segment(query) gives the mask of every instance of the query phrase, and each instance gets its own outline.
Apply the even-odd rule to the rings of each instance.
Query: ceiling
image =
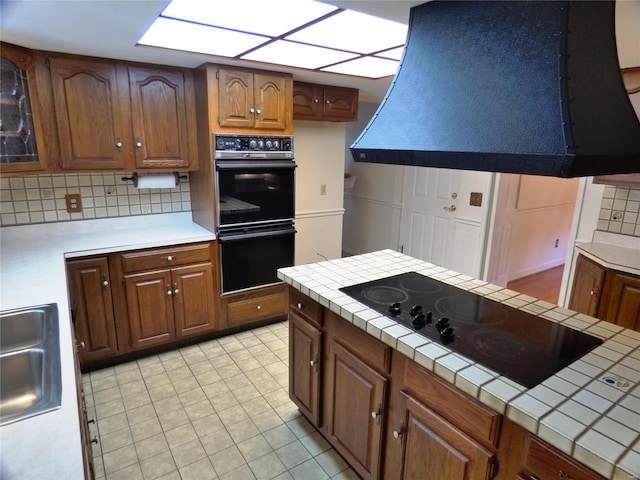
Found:
[[[0,4],[0,27],[2,41],[34,49],[193,68],[206,62],[249,67],[293,73],[295,80],[359,88],[361,101],[378,102],[385,94],[391,81],[390,77],[375,80],[330,73],[323,73],[256,62],[232,60],[228,58],[135,45],[138,40],[167,4],[169,0],[83,0],[32,0],[28,1],[2,0]],[[412,0],[321,0],[338,7],[353,10],[407,24],[410,8],[425,2]]]

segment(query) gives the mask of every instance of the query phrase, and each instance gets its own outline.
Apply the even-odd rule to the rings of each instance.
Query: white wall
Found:
[[[294,121],[294,138],[295,160],[297,165],[296,176],[296,244],[295,261],[296,265],[341,257],[342,243],[343,200],[345,123],[305,121]],[[321,185],[326,185],[326,194],[321,196]]]
[[[348,148],[368,123],[378,104],[359,103],[359,121],[346,123],[346,172],[357,177],[353,189],[345,190],[344,197],[345,214],[344,219],[343,250],[348,254],[359,254],[386,248],[397,250],[399,246],[399,239],[403,173],[403,166],[354,162]]]

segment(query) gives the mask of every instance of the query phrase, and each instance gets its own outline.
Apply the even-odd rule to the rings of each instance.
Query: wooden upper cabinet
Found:
[[[294,82],[293,89],[293,115],[295,119],[326,121],[357,121],[359,91],[355,89],[343,87],[326,86],[301,82]]]
[[[192,73],[184,69],[143,67],[68,57],[55,57],[50,59],[52,84],[57,126],[61,144],[61,170],[92,170],[197,169],[197,151],[195,127],[195,104]]]
[[[16,46],[2,43],[0,50],[1,65],[0,70],[1,81],[0,92],[0,117],[2,128],[0,135],[0,174],[4,175],[45,172],[57,146],[56,134],[50,126],[49,116],[53,111],[48,80],[48,73],[42,56]]]
[[[133,150],[126,69],[118,69],[116,64],[66,58],[51,58],[50,63],[53,92],[62,159],[61,166],[63,170],[105,170],[124,169],[132,166]]]
[[[129,79],[136,165],[139,168],[188,168],[197,157],[194,122],[195,110],[192,88],[193,82],[191,73],[183,70],[164,70],[129,67]]]
[[[244,133],[256,129],[263,130],[286,131],[291,130],[292,126],[291,107],[291,75],[273,72],[263,72],[244,69],[229,68],[220,66],[216,72],[218,84],[217,92],[218,106],[217,118],[219,127],[233,129],[237,133]]]

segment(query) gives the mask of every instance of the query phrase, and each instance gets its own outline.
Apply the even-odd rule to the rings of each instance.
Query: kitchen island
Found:
[[[390,372],[398,354],[436,378],[438,383],[448,384],[472,399],[477,410],[489,419],[488,409],[521,428],[607,479],[624,480],[640,478],[640,333],[556,306],[390,250],[383,251],[312,264],[280,269],[278,276],[304,297],[314,301],[324,308],[324,326],[315,327],[318,333],[323,328],[343,328],[338,324],[350,325],[350,332],[357,330],[364,334],[351,334],[341,358],[348,359],[351,338],[373,337],[377,342],[361,349],[363,359],[380,351],[378,365],[384,366],[373,372],[373,379],[386,369]],[[527,388],[454,352],[441,342],[432,341],[342,293],[340,288],[399,274],[405,272],[416,272],[571,328],[579,330],[602,339],[602,344],[533,388]],[[392,444],[395,437],[401,443],[405,434],[402,427],[387,433],[387,445]],[[371,411],[374,420],[378,421],[381,411]],[[389,362],[382,346],[392,350]],[[331,370],[330,375],[335,375],[335,365],[323,366]],[[303,300],[298,302],[301,312],[306,307]],[[318,369],[316,358],[312,357],[311,365]],[[344,348],[337,341],[334,350]],[[322,421],[332,423],[329,415]],[[491,433],[491,437],[497,445],[498,439]],[[370,478],[381,478],[374,472]],[[333,341],[324,339],[325,344]]]
[[[59,327],[62,401],[59,409],[0,427],[0,476],[3,480],[56,479],[79,480],[84,478],[82,451],[74,358],[74,350],[66,274],[65,259],[129,250],[215,240],[214,234],[192,222],[190,212],[167,214],[6,227],[0,229],[0,311],[53,303],[57,304]]]

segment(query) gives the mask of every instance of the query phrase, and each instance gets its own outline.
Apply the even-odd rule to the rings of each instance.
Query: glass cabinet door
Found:
[[[0,173],[11,173],[37,171],[43,171],[46,167],[42,154],[39,150],[38,140],[39,130],[38,119],[34,114],[34,108],[37,99],[34,85],[35,81],[35,70],[31,56],[20,49],[3,44],[0,59]]]

